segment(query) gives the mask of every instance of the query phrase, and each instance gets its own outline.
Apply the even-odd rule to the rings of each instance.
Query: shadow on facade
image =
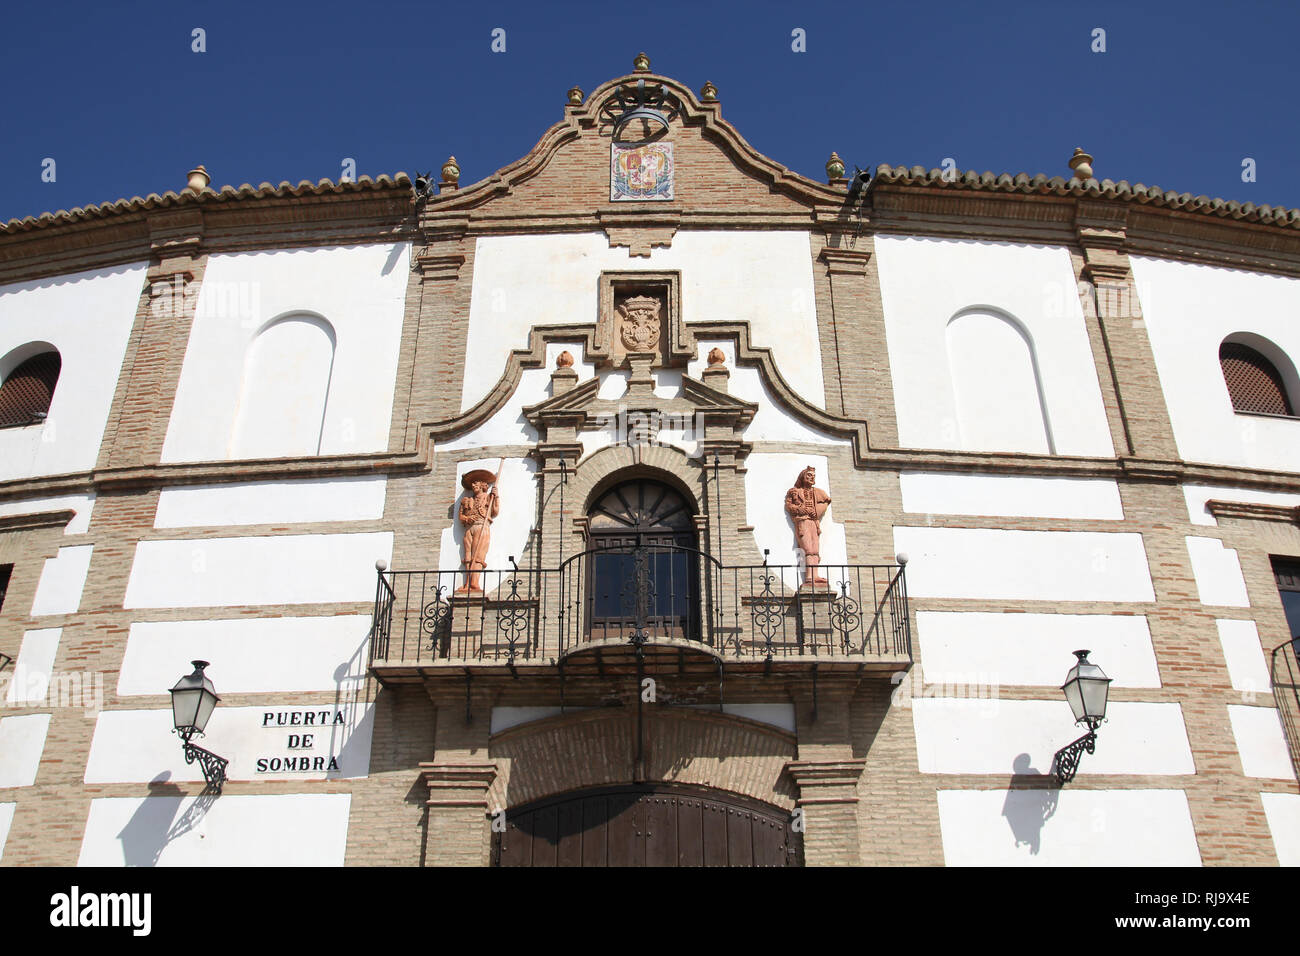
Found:
[[[167,845],[181,836],[197,827],[218,796],[205,791],[191,801],[179,818],[172,819],[185,800],[182,789],[170,781],[170,772],[166,771],[149,784],[149,797],[144,800],[117,837],[122,845],[124,864],[129,867],[154,867]]]
[[[1060,793],[1051,775],[1045,774],[1031,766],[1031,759],[1029,753],[1022,753],[1015,758],[1007,795],[1002,812],[1016,840],[1016,846],[1027,846],[1031,855],[1038,855],[1041,844],[1041,833],[1043,826],[1056,812]]]

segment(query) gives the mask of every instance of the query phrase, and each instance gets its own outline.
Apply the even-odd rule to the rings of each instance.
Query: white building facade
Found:
[[[821,184],[754,152],[725,120],[712,85],[697,93],[639,63],[636,72],[570,95],[563,117],[525,158],[467,187],[450,161],[438,186],[408,178],[191,189],[0,225],[0,684],[0,865],[900,865],[1288,865],[1300,862],[1295,635],[1300,625],[1300,212],[1198,199],[1092,178],[958,176],[883,166],[851,183],[834,157]],[[1054,754],[1081,735],[1059,687],[1080,648],[1112,678],[1107,720],[1071,782],[1054,776]],[[229,761],[217,794],[173,733],[168,689],[200,659],[222,698],[200,743]],[[813,538],[785,503],[808,465],[829,501]],[[483,471],[500,508],[481,553],[462,516]]]

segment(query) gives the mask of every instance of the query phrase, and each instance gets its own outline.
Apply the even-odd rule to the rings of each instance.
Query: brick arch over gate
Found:
[[[744,718],[707,711],[648,705],[645,710],[645,781],[695,784],[751,797],[787,809],[793,809],[796,795],[794,785],[782,769],[796,756],[796,736],[771,726]],[[490,808],[510,808],[560,793],[592,787],[633,782],[636,720],[635,709],[622,707],[578,711],[513,727],[490,738],[489,754],[499,770],[488,796]]]
[[[615,445],[600,449],[589,457],[579,462],[574,472],[570,492],[571,500],[584,511],[604,491],[617,482],[641,477],[664,481],[683,494],[698,514],[702,513],[699,490],[701,469],[697,461],[690,459],[685,452],[673,446],[661,445],[644,446],[639,455],[626,445]]]

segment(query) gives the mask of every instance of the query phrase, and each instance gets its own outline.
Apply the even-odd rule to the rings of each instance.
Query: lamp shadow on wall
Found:
[[[165,771],[149,783],[149,796],[142,802],[118,836],[122,846],[124,865],[128,867],[149,867],[156,866],[166,845],[198,826],[218,796],[206,790],[195,797],[179,818],[172,819],[185,800],[184,790],[170,780],[170,771]]]
[[[1029,753],[1021,753],[1014,759],[1012,774],[1002,812],[1008,823],[1018,847],[1027,846],[1031,855],[1038,855],[1041,845],[1041,832],[1044,825],[1056,812],[1060,792],[1050,774],[1046,774],[1032,767]]]

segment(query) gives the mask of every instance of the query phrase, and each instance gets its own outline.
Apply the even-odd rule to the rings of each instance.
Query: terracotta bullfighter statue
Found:
[[[464,529],[464,556],[463,563],[467,576],[466,583],[457,589],[457,593],[483,591],[479,576],[486,565],[486,558],[490,542],[490,523],[499,515],[500,501],[496,486],[498,476],[484,469],[476,469],[468,472],[461,478],[462,486],[471,493],[460,500],[458,517]]]
[[[815,468],[809,465],[799,475],[794,486],[786,493],[785,508],[794,522],[797,545],[805,555],[805,586],[827,585],[827,580],[817,574],[817,568],[820,563],[820,523],[831,501],[829,495],[821,489],[815,487]]]

